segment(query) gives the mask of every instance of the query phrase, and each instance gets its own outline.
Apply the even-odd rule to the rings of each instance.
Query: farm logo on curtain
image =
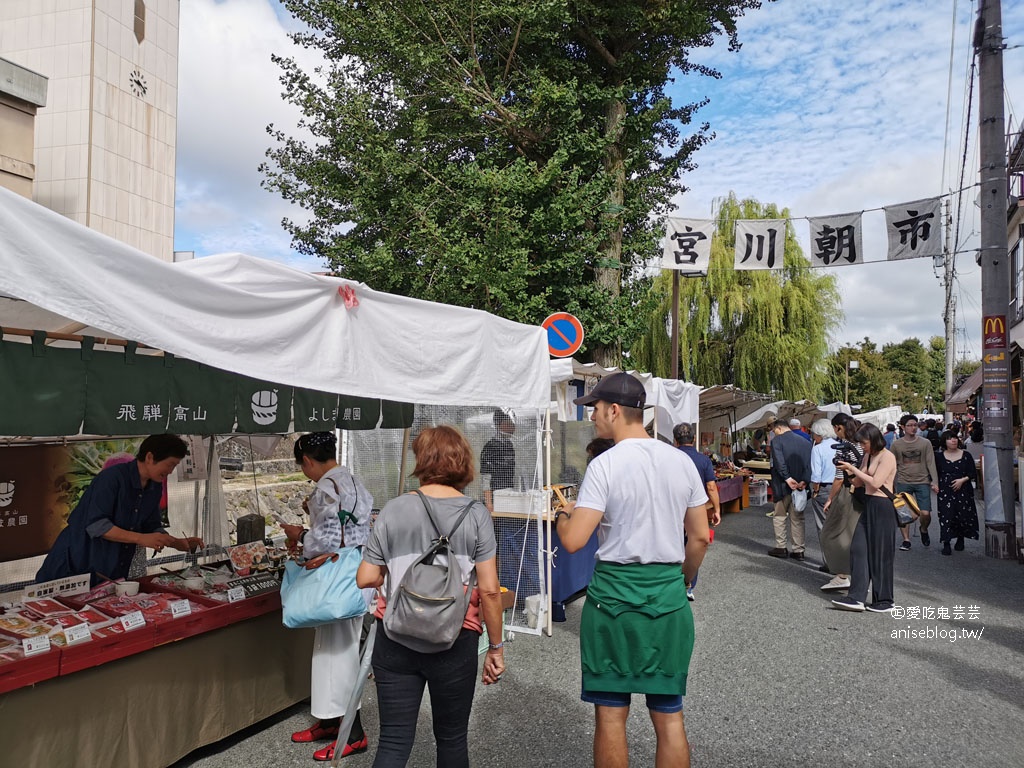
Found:
[[[745,270],[782,269],[786,234],[786,219],[778,220],[741,220],[736,222],[735,255],[735,270]]]
[[[672,269],[686,273],[707,274],[710,261],[713,221],[707,220],[668,218],[662,265],[663,269]]]
[[[814,217],[808,219],[810,226],[811,262],[814,267],[841,266],[864,263],[863,253],[862,218],[860,212],[859,213]]]
[[[942,239],[942,226],[940,210],[940,198],[930,198],[884,208],[888,241],[888,261],[922,257],[941,257],[943,252]]]

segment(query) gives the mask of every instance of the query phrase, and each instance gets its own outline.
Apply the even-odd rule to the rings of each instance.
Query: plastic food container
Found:
[[[116,594],[120,596],[134,596],[138,594],[140,586],[139,581],[124,581],[116,584],[115,587]]]

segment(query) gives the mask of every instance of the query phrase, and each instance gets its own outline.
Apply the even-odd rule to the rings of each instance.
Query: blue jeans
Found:
[[[380,718],[380,737],[373,768],[405,768],[415,740],[416,728],[424,687],[429,687],[437,754],[436,761],[437,768],[469,768],[467,735],[469,720],[476,683],[478,633],[463,628],[452,649],[432,654],[414,651],[389,638],[379,622],[372,660]]]

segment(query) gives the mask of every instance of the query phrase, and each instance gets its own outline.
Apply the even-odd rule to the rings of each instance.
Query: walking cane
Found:
[[[362,649],[356,683],[348,700],[339,730],[331,766],[337,768],[351,732],[353,715],[357,710],[370,669],[377,625],[377,621],[373,621]]]

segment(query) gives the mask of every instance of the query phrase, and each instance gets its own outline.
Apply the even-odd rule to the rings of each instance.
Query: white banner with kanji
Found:
[[[941,257],[943,250],[942,224],[940,206],[941,198],[929,198],[884,208],[888,241],[888,260],[899,260],[922,257]]]
[[[707,274],[710,261],[712,236],[714,232],[714,222],[710,220],[668,218],[663,255],[662,267],[688,273]]]
[[[835,215],[823,217],[809,217],[811,262],[812,267],[835,267],[864,263],[864,256],[862,222],[862,214],[858,213]]]
[[[734,269],[739,270],[782,269],[786,234],[786,219],[774,220],[737,220],[735,232],[735,260]]]

